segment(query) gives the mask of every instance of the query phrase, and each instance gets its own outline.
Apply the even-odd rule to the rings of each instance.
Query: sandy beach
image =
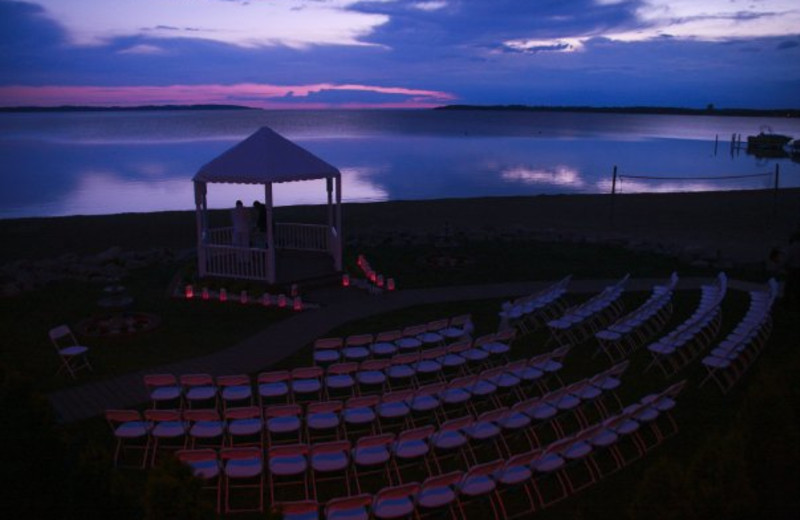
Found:
[[[765,260],[772,247],[785,245],[791,233],[800,226],[800,189],[787,189],[776,192],[769,190],[691,193],[619,195],[546,195],[530,197],[498,197],[348,204],[343,207],[344,233],[349,240],[388,236],[400,233],[415,235],[434,235],[446,232],[485,236],[524,232],[535,239],[550,240],[582,239],[648,246],[675,252],[682,251],[700,255],[716,255],[737,262],[757,262]],[[54,258],[67,254],[91,254],[116,246],[126,250],[141,250],[164,247],[179,250],[192,248],[196,240],[194,211],[0,220],[1,263],[23,260]],[[324,206],[297,206],[277,208],[276,221],[324,222]],[[223,222],[229,218],[228,212],[220,209],[211,218]]]

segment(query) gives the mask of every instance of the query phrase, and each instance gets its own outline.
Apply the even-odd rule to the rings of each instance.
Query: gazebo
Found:
[[[276,283],[276,250],[286,250],[326,253],[332,257],[334,269],[340,272],[342,263],[341,202],[341,174],[338,169],[267,127],[262,127],[252,135],[201,167],[193,179],[196,205],[198,267],[200,277],[211,276],[255,280]],[[264,184],[265,234],[245,246],[234,244],[233,227],[209,228],[206,185],[210,183]],[[273,183],[325,179],[327,194],[327,224],[273,223]]]

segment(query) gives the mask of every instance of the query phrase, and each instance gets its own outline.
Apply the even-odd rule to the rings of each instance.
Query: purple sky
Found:
[[[81,104],[104,105],[227,103],[269,108],[426,107],[452,103],[621,106],[642,105],[703,107],[800,108],[800,2],[796,0],[137,0],[0,0],[0,106]]]

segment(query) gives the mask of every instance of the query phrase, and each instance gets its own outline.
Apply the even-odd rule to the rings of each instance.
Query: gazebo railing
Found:
[[[244,248],[225,245],[219,245],[207,244],[205,250],[206,276],[232,277],[241,279],[262,280],[268,280],[268,250],[259,248]]]
[[[224,227],[222,228],[212,228],[207,230],[206,240],[206,244],[211,245],[230,246],[233,242],[233,227]]]
[[[275,241],[277,249],[288,249],[308,251],[316,251],[329,252],[329,238],[330,230],[329,226],[323,225],[286,223],[275,224]]]

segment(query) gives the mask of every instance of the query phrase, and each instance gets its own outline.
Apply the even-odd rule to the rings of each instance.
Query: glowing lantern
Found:
[[[386,282],[386,287],[388,291],[394,291],[395,289],[395,282],[393,278],[388,278]]]
[[[350,285],[350,278],[348,273],[344,273],[342,276],[342,286],[345,287],[349,287]]]
[[[209,291],[207,287],[203,287],[202,292],[202,299],[205,300],[209,300],[210,296]]]
[[[357,258],[357,265],[362,268],[365,261],[364,255],[363,254],[359,254]]]
[[[265,307],[267,307],[271,305],[271,298],[269,294],[268,293],[264,293],[261,299],[262,303]]]
[[[382,288],[384,285],[384,279],[383,275],[378,274],[376,278],[376,284],[377,286]]]
[[[247,304],[248,302],[248,294],[246,290],[242,290],[240,296],[240,302],[243,304]]]
[[[185,297],[188,299],[192,299],[194,296],[193,286],[191,284],[187,284],[185,288]]]
[[[278,297],[278,306],[281,308],[285,308],[287,304],[287,299],[285,295],[281,293]]]
[[[296,311],[300,311],[303,309],[303,305],[302,300],[300,296],[296,296],[293,300],[293,310]]]
[[[221,288],[219,294],[219,301],[222,302],[226,302],[227,300],[227,292],[225,288]]]
[[[377,276],[375,272],[371,270],[367,273],[370,281],[374,283],[376,282]]]

